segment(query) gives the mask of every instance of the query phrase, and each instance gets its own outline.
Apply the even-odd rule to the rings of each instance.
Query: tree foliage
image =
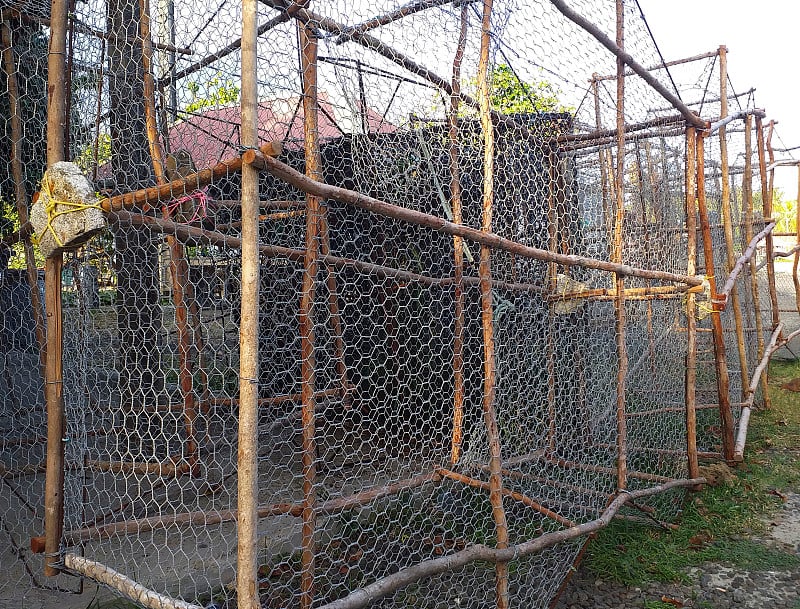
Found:
[[[558,90],[552,84],[545,80],[527,82],[521,80],[508,64],[498,64],[494,68],[490,77],[492,83],[490,96],[493,109],[501,113],[506,114],[559,113],[573,111],[560,103]]]
[[[196,81],[192,81],[188,83],[187,87],[192,95],[192,101],[186,106],[185,111],[190,113],[209,108],[215,108],[239,101],[240,88],[229,79],[222,82],[220,73],[216,76],[203,85]],[[201,95],[201,88],[203,92]]]

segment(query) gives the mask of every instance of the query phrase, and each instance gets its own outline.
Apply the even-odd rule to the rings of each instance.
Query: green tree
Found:
[[[796,216],[797,210],[797,200],[787,200],[782,190],[778,189],[774,189],[773,198],[773,216],[776,220],[775,232],[784,233],[796,232],[797,228],[797,220]]]
[[[207,108],[214,108],[239,101],[240,88],[229,79],[222,82],[219,72],[215,77],[209,80],[205,85],[201,85],[196,81],[192,81],[188,83],[187,87],[192,95],[192,101],[186,106],[185,111],[190,113]],[[204,90],[205,95],[201,95],[201,89]]]
[[[490,97],[493,109],[504,114],[537,113],[571,113],[572,109],[562,105],[559,99],[559,91],[550,83],[545,80],[526,82],[521,80],[508,64],[497,64],[493,70],[490,77],[492,85]]]

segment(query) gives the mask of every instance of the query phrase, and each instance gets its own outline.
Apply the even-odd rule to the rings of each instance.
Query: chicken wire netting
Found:
[[[305,7],[282,0],[262,0],[258,17],[258,139],[290,169],[307,171],[306,107],[317,120],[321,181],[436,218],[482,229],[484,184],[493,183],[491,231],[515,245],[487,248],[472,239],[455,240],[435,222],[408,222],[327,197],[315,214],[304,191],[264,171],[259,179],[258,596],[264,608],[308,603],[309,580],[314,606],[324,606],[405,569],[483,545],[517,544],[597,519],[619,490],[618,448],[626,447],[629,491],[686,478],[686,283],[629,276],[620,306],[613,274],[580,264],[567,266],[535,256],[525,247],[687,275],[685,120],[636,74],[625,77],[624,119],[631,127],[618,166],[615,58],[549,2],[494,2],[488,73],[494,137],[493,173],[484,171],[486,136],[477,107],[482,2],[325,2]],[[65,257],[63,281],[65,433],[64,553],[84,556],[168,597],[235,607],[242,198],[241,163],[241,6],[232,2],[89,0],[71,5],[67,45],[69,99],[68,153],[106,201],[216,167],[212,180],[108,214],[108,229]],[[32,586],[81,591],[74,577],[43,578],[42,557],[27,548],[42,531],[46,415],[40,369],[40,291],[35,248],[14,244],[2,269],[2,415],[0,512],[11,570],[0,581],[0,599]],[[4,10],[5,140],[23,172],[2,179],[2,205],[27,205],[44,168],[48,7],[30,1]],[[717,314],[701,292],[697,349],[698,449],[704,458],[721,458],[724,449],[710,317],[721,314],[734,415],[772,327],[767,267],[759,252],[755,283],[746,269],[735,286],[743,319],[739,330],[732,306]],[[489,562],[469,562],[416,580],[374,603],[386,607],[494,607],[496,568]],[[545,607],[557,592],[586,539],[577,538],[510,562],[507,587],[514,606]],[[748,152],[739,120],[728,127],[734,261],[764,224],[763,214],[747,222],[745,190],[761,192],[755,138]],[[717,53],[653,74],[664,87],[686,97],[704,118],[720,117]],[[715,134],[706,138],[706,185],[715,269],[705,270],[700,232],[696,272],[724,284],[729,267],[722,218],[722,149]],[[624,2],[625,48],[644,66],[663,61],[635,2]],[[672,490],[624,509],[619,517],[651,523],[674,519],[684,495]],[[615,4],[585,1],[571,6],[614,39]],[[311,105],[303,85],[298,28],[306,45],[318,44],[316,97]],[[307,231],[315,234],[316,272],[307,274]],[[753,108],[753,99],[730,90],[731,110]],[[315,433],[302,424],[313,394]],[[490,501],[498,473],[503,486],[501,506]],[[492,446],[500,447],[501,469],[492,475]],[[491,279],[479,268],[482,255],[491,257]],[[624,389],[624,427],[618,418],[620,388]],[[304,330],[299,310],[307,305],[311,325]],[[750,156],[753,177],[744,181],[745,156]],[[7,235],[26,224],[20,212]],[[313,520],[311,542],[301,529]]]

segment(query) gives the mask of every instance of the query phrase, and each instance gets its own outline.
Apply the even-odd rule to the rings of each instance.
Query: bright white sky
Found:
[[[666,60],[691,56],[712,50],[724,43],[728,48],[728,68],[731,81],[737,91],[744,91],[754,86],[756,105],[766,110],[768,118],[778,121],[776,132],[780,139],[773,138],[773,147],[778,148],[800,146],[800,77],[797,67],[800,50],[800,3],[795,0],[760,0],[756,2],[741,0],[638,0]],[[777,168],[776,173],[776,185],[782,188],[791,200],[797,196],[797,170],[793,168]],[[787,158],[788,154],[776,153],[776,158]],[[799,150],[791,153],[796,158],[800,158]]]

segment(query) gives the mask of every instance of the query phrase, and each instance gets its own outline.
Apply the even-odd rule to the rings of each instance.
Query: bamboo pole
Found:
[[[735,264],[730,189],[726,127],[722,125],[719,129],[721,184],[721,201],[727,268],[729,276],[733,273]],[[736,338],[739,360],[739,367],[743,396],[746,390],[745,383],[748,376],[747,353],[745,344],[744,325],[738,291],[735,284],[730,287],[731,301],[733,310]],[[727,49],[723,44],[719,49],[720,91],[720,118],[725,120],[728,116],[728,103],[727,94],[728,86],[727,63]]]
[[[462,9],[474,0],[418,0],[400,8],[384,14],[377,16],[355,25],[345,28],[345,32],[335,39],[335,44],[341,44],[348,41],[353,37],[374,29],[384,26],[416,13],[427,9],[449,4],[462,5]]]
[[[617,446],[617,486],[619,490],[627,489],[627,437],[625,412],[626,406],[626,380],[628,369],[628,357],[626,343],[626,322],[624,277],[616,273],[615,280],[616,294],[617,298],[614,302],[616,322],[616,336],[618,363],[616,390]],[[623,57],[617,56],[617,86],[616,109],[617,131],[616,204],[615,213],[613,261],[622,265],[623,255],[623,239],[625,163],[624,103],[625,99],[625,63]],[[624,49],[624,0],[616,0],[616,44],[619,49]]]
[[[11,29],[7,21],[3,21],[0,25],[2,29],[3,63],[6,74],[10,120],[10,153],[11,175],[14,182],[16,209],[21,227],[28,222],[28,198],[25,185],[22,151],[23,131],[16,66]],[[22,239],[26,270],[26,275],[29,285],[36,340],[39,347],[39,356],[42,372],[44,372],[46,357],[46,346],[45,323],[38,281],[38,275],[33,246],[29,235]]]
[[[463,258],[463,239],[459,236],[453,236],[454,256],[454,281],[453,285],[454,305],[453,373],[454,381],[453,410],[453,427],[451,443],[451,464],[456,465],[459,461],[463,434],[464,374],[464,325]],[[465,3],[461,9],[459,35],[452,70],[452,92],[450,96],[450,107],[448,115],[449,163],[451,178],[451,206],[454,224],[462,224],[461,184],[459,162],[458,113],[460,99],[461,67],[467,38],[468,18],[468,7]]]
[[[706,203],[705,190],[704,137],[703,132],[698,132],[696,140],[697,188],[698,192],[697,201],[702,233],[706,277],[709,283],[712,297],[713,310],[711,316],[719,406],[722,431],[723,453],[727,462],[733,461],[733,417],[730,404],[729,391],[729,378],[724,340],[724,334],[719,306],[715,302],[717,293],[716,288],[714,261],[714,250]]]
[[[309,609],[313,606],[315,567],[316,490],[315,395],[316,366],[315,361],[315,334],[313,312],[318,265],[318,235],[320,211],[320,198],[314,195],[307,195],[307,216],[305,241],[306,249],[299,316],[301,346],[302,406],[302,440],[303,496],[300,609]],[[321,181],[321,172],[318,132],[317,63],[317,35],[310,26],[298,22],[297,26],[302,77],[303,97],[306,175],[313,180]]]
[[[686,453],[689,476],[693,478],[698,477],[698,472],[696,400],[697,352],[696,337],[696,295],[689,290],[686,301],[687,335],[687,347],[685,381],[685,411],[687,448]],[[698,171],[696,159],[696,129],[690,126],[686,129],[686,175],[685,179],[686,189],[685,197],[686,203],[687,249],[687,274],[692,275],[696,274],[697,241],[696,224],[696,196],[697,192],[696,177]]]
[[[192,291],[189,276],[189,267],[183,244],[172,235],[168,235],[167,240],[170,253],[170,272],[172,283],[172,296],[175,309],[175,320],[178,337],[179,375],[179,384],[183,398],[184,426],[186,437],[186,455],[191,471],[197,473],[199,465],[198,445],[196,434],[197,407],[195,398],[189,322],[189,299]],[[157,185],[162,186],[166,184],[164,157],[159,139],[155,99],[155,90],[152,73],[152,44],[150,32],[149,0],[139,0],[140,20],[140,31],[142,42],[142,66],[144,74],[144,99],[146,132]],[[164,219],[169,220],[169,212],[165,206],[162,211]],[[199,329],[195,328],[193,334],[197,334]]]
[[[655,64],[646,69],[650,72],[684,64],[690,63],[717,56],[718,50],[712,51],[688,57]],[[615,80],[617,77],[616,73],[611,75],[605,75],[596,77],[598,81],[609,80]],[[630,76],[636,73],[629,69],[625,74],[626,76]]]
[[[525,542],[503,549],[497,549],[478,544],[461,551],[439,558],[427,560],[384,577],[351,593],[345,597],[322,606],[319,609],[361,609],[381,598],[390,594],[423,578],[430,578],[438,574],[455,571],[468,564],[478,561],[500,563],[525,557],[570,540],[589,535],[607,526],[620,509],[628,502],[662,493],[677,488],[696,486],[708,482],[704,477],[684,480],[670,480],[658,486],[620,494],[614,498],[599,518],[570,528],[545,534]]]
[[[489,496],[495,526],[496,548],[501,550],[507,548],[509,539],[505,510],[503,504],[502,458],[500,440],[495,409],[496,373],[491,276],[491,249],[487,244],[481,244],[479,265],[481,314],[483,331],[484,371],[483,413],[489,448]],[[481,126],[484,147],[483,170],[482,227],[483,233],[491,233],[494,195],[494,126],[492,122],[489,74],[489,58],[491,39],[491,24],[493,0],[483,0],[479,61],[477,76]],[[496,567],[496,609],[508,609],[509,603],[508,562],[497,562]]]
[[[556,419],[555,398],[556,384],[554,330],[554,305],[548,302],[546,338],[546,359],[547,365],[546,372],[548,381],[547,396],[547,416],[548,420],[547,445],[549,451],[555,452]],[[547,156],[548,164],[548,188],[547,211],[548,251],[556,251],[557,225],[557,218],[555,206],[555,194],[556,174],[555,170],[556,154],[552,149]],[[557,286],[557,267],[554,262],[550,262],[547,267],[547,285],[550,293],[555,295]]]
[[[768,179],[766,167],[766,147],[764,137],[763,122],[761,116],[756,116],[757,151],[758,151],[763,213],[764,218],[771,218],[772,212],[771,190],[768,185]],[[769,295],[770,295],[772,320],[772,331],[780,324],[779,314],[779,306],[777,296],[773,253],[774,245],[772,237],[768,236],[765,240]]]
[[[752,242],[753,236],[753,208],[752,183],[753,179],[752,168],[752,140],[753,118],[749,114],[745,119],[745,148],[744,171],[742,183],[743,201],[745,216],[744,221],[745,237],[748,242]],[[758,283],[756,258],[751,256],[749,265],[751,288],[757,337],[757,352],[759,360],[764,356],[765,346],[760,290]],[[770,405],[767,378],[762,377],[762,394],[765,407],[769,409]]]
[[[63,392],[62,276],[63,254],[59,253],[47,259],[45,266],[45,307],[47,319],[47,344],[45,366],[45,398],[47,406],[47,465],[44,502],[45,508],[45,558],[44,575],[55,576],[61,571],[57,565],[61,562],[61,542],[64,520],[64,446],[65,418]],[[66,0],[51,0],[51,25],[48,56],[47,160],[47,167],[63,160],[66,124],[66,98],[69,93],[65,87],[66,36],[68,13]]]
[[[597,153],[599,157],[599,162],[602,198],[602,206],[604,217],[604,225],[610,227],[611,225],[611,215],[610,190],[606,159],[605,160],[606,151],[599,149]],[[601,132],[602,128],[602,122],[597,74],[593,74],[591,83],[594,99],[595,123],[597,132]],[[608,234],[611,232],[609,227]]]
[[[237,603],[240,609],[261,609],[258,589],[258,553],[257,549],[258,497],[258,387],[260,262],[258,246],[259,178],[257,169],[249,165],[242,165],[242,255],[239,394],[239,416],[237,474],[238,503],[237,520]],[[257,15],[257,0],[242,0],[242,39],[241,62],[242,86],[240,97],[241,113],[241,142],[243,146],[258,146]]]
[[[696,286],[703,284],[702,279],[668,272],[635,268],[627,265],[589,258],[572,254],[566,255],[523,245],[490,232],[474,229],[464,225],[457,225],[442,218],[382,201],[358,192],[322,183],[309,178],[276,159],[262,155],[254,150],[247,150],[242,157],[243,162],[265,170],[273,175],[307,193],[344,202],[379,215],[426,227],[441,233],[460,236],[490,248],[498,249],[527,258],[556,263],[566,266],[578,266],[617,273],[626,276],[631,276]]]

